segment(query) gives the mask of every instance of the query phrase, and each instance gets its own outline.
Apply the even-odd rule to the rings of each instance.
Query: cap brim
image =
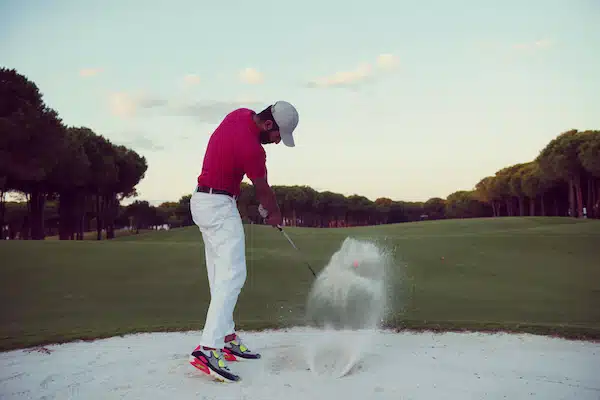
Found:
[[[295,144],[293,136],[291,133],[285,133],[281,131],[280,130],[280,135],[283,143],[288,147],[295,147]]]

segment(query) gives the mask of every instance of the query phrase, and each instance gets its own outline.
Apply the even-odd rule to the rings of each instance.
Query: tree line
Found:
[[[144,177],[148,166],[144,157],[124,146],[118,146],[86,127],[65,126],[56,112],[45,104],[36,85],[15,70],[3,68],[0,73],[0,224],[3,238],[42,239],[49,235],[58,235],[60,239],[82,239],[84,232],[95,231],[98,241],[104,232],[108,239],[115,237],[115,228],[152,229],[158,226],[178,227],[193,225],[189,211],[190,194],[184,195],[176,202],[166,202],[156,206],[139,199],[127,206],[120,204],[124,199],[137,196],[135,187]],[[344,227],[398,223],[425,220],[514,216],[554,216],[600,218],[600,130],[569,130],[558,135],[543,148],[535,159],[502,168],[493,175],[484,177],[470,190],[458,190],[445,198],[435,197],[423,202],[406,202],[383,197],[372,200],[358,194],[348,196],[330,191],[317,191],[308,186],[274,185],[274,189],[287,225],[313,227]],[[243,183],[238,208],[245,223],[262,224],[252,184]],[[5,203],[5,193],[19,193],[25,197],[25,201]]]
[[[570,130],[560,134],[546,145],[534,160],[505,167],[496,172],[493,176],[486,176],[476,184],[475,195],[479,200],[491,205],[494,216],[523,216],[546,215],[596,218],[600,218],[600,131],[594,130],[579,131]]]
[[[130,148],[112,143],[106,138],[85,127],[66,126],[57,112],[46,104],[37,85],[14,69],[2,68],[0,72],[0,224],[3,239],[7,236],[5,193],[14,192],[24,194],[27,213],[23,216],[19,230],[23,239],[43,239],[46,235],[45,225],[48,202],[56,201],[59,224],[60,239],[82,239],[84,231],[89,230],[89,219],[85,218],[88,210],[92,207],[98,238],[105,229],[108,238],[114,237],[114,223],[119,210],[120,201],[136,194],[135,187],[144,176],[147,169],[146,159]]]

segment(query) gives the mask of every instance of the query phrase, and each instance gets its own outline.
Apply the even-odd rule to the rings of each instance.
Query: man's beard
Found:
[[[260,138],[260,143],[263,144],[268,144],[272,143],[272,142],[269,137],[269,133],[272,131],[261,131],[259,136]]]

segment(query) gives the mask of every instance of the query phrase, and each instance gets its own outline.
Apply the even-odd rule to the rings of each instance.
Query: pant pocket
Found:
[[[227,216],[230,205],[228,200],[222,196],[195,192],[190,199],[190,210],[193,222],[202,229],[211,229],[222,223],[223,219]]]

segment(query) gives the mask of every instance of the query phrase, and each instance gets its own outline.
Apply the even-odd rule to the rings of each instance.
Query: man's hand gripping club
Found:
[[[260,178],[253,181],[256,190],[256,194],[259,201],[259,212],[262,218],[266,219],[266,223],[274,227],[278,227],[282,225],[282,217],[281,212],[278,206],[274,192],[268,184],[265,178]]]

